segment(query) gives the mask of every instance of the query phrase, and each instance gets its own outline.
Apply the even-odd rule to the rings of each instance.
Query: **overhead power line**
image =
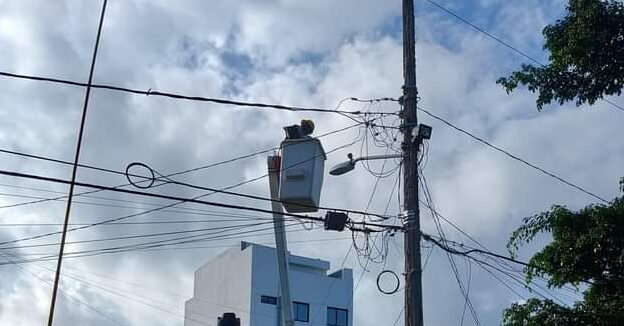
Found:
[[[117,292],[111,288],[110,284],[103,285],[98,282],[88,281],[66,272],[61,272],[62,275],[86,285],[91,288],[97,291],[108,293],[124,298],[160,311],[170,314],[178,316],[200,323],[201,321],[161,307],[161,306],[145,301],[147,299],[140,300],[131,296],[137,294],[125,294],[117,288]],[[84,302],[74,297],[69,297],[77,301],[86,307],[102,316],[117,325],[122,326],[122,324],[106,315],[100,311],[88,305]],[[16,264],[13,265],[47,283],[49,283],[34,273],[27,270]],[[43,265],[37,264],[37,267],[43,270],[55,272],[55,271]],[[193,311],[193,314],[200,315],[199,313]],[[157,300],[151,299],[149,300],[154,302]],[[214,326],[211,324],[205,324],[208,326]],[[201,317],[208,317],[204,315]],[[159,303],[163,305],[163,302]]]
[[[62,295],[68,298],[77,302],[81,305],[92,311],[116,325],[123,326],[122,324],[106,314],[92,306],[88,304],[84,301],[62,289],[59,289]],[[53,285],[49,281],[33,272],[32,272],[25,268],[17,264],[13,264],[13,261],[6,256],[13,256],[9,254],[0,253],[4,257],[6,261],[22,271],[23,272],[29,274],[43,283],[51,286]]]
[[[357,110],[353,111],[318,108],[311,108],[254,102],[237,101],[218,98],[199,96],[192,96],[175,93],[157,91],[150,89],[146,90],[142,90],[125,87],[101,84],[88,84],[71,80],[38,76],[12,73],[4,71],[0,71],[0,76],[19,79],[30,80],[81,87],[89,87],[97,89],[103,89],[139,95],[171,98],[173,99],[200,102],[207,102],[240,107],[268,109],[298,112],[307,112],[332,113],[354,115],[360,115],[365,113],[369,114],[392,115],[397,113],[381,112],[364,112]]]
[[[119,217],[111,218],[83,226],[71,228],[67,231],[72,231],[83,230],[88,228],[113,222],[117,222],[126,219],[144,215],[155,212],[164,210],[183,203],[185,201],[180,201],[146,210],[135,213],[124,215]],[[56,231],[11,240],[0,243],[0,245],[38,239],[58,234],[60,232]],[[221,189],[222,190],[229,190],[261,179],[267,177],[267,172],[257,177],[240,182]],[[358,141],[357,137],[354,141],[338,146],[333,149],[326,152],[326,156],[339,150],[352,145]],[[320,136],[318,137],[347,130],[360,124],[355,124],[350,126],[333,131]],[[215,194],[212,192],[208,193],[204,193],[192,198],[194,199],[199,199]],[[87,193],[97,192],[102,190],[95,190],[90,192],[84,192]],[[283,169],[287,169],[291,167],[283,167]],[[297,165],[294,163],[292,167]]]
[[[486,140],[468,131],[445,119],[420,106],[416,108],[417,110],[424,113],[433,118],[462,133],[487,146],[504,154],[509,157],[526,165],[564,184],[580,191],[605,203],[609,204],[611,202],[605,198],[598,195],[556,174],[534,164],[521,157],[493,144]],[[359,101],[387,101],[400,102],[400,99],[390,98],[380,98],[382,99],[368,100],[364,100],[352,99]]]
[[[180,230],[164,232],[141,234],[137,234],[104,238],[70,241],[66,242],[66,244],[70,245],[90,243],[125,240],[168,236],[173,235],[216,231],[216,233],[222,232],[233,229],[244,228],[272,224],[271,219],[270,221],[250,223],[229,225],[204,228],[195,228],[188,230]],[[0,247],[0,250],[34,248],[55,246],[60,243],[44,243],[28,245],[24,245],[5,247]]]
[[[509,262],[543,271],[545,270],[542,267],[532,264],[499,254],[486,250],[471,247],[464,244],[454,242],[450,240],[439,238],[436,239],[434,236],[424,233],[422,233],[422,237],[427,241],[431,242],[443,250],[452,254],[464,256],[471,258],[470,254],[477,253],[496,258]],[[445,243],[450,243],[458,246],[468,248],[468,250],[458,250],[450,247]],[[593,284],[592,280],[584,280],[584,282],[589,284]]]
[[[128,194],[185,202],[231,209],[251,211],[262,213],[273,214],[272,210],[251,207],[217,202],[213,202],[190,198],[145,192],[141,191],[117,188],[89,183],[79,182],[73,182],[76,186]],[[69,184],[70,181],[62,179],[10,171],[0,170],[0,175],[24,178],[55,183],[65,184]],[[361,225],[365,229],[350,228],[355,231],[363,231],[370,232],[375,230],[366,229],[366,227],[377,227],[385,229],[402,230],[402,227],[398,227],[375,223],[353,221],[348,222],[353,225]],[[281,215],[297,218],[301,220],[306,220],[320,222],[324,222],[324,218],[290,213],[285,212]],[[345,210],[341,210],[344,212],[351,212],[355,213],[355,211]],[[375,215],[370,213],[366,215]]]
[[[162,181],[166,183],[178,185],[200,190],[210,191],[214,193],[218,193],[250,199],[288,204],[290,204],[282,200],[247,194],[240,193],[214,188],[191,184],[189,183],[173,180],[144,165],[144,166],[152,171],[156,176],[155,180]],[[375,216],[384,219],[388,218],[388,216],[372,213],[365,211],[351,210],[332,207],[317,206],[295,203],[289,203],[291,204],[295,204],[304,207],[320,209],[320,210],[333,211],[356,214],[366,216]]]
[[[177,246],[165,248],[161,247],[157,248],[134,250],[132,251],[139,252],[172,251],[190,250],[226,248],[234,248],[240,245],[240,241],[239,241],[234,244],[220,245],[204,245],[182,246]],[[351,240],[351,237],[342,237],[340,238],[324,238],[305,240],[297,240],[289,241],[289,244],[299,244],[316,243],[336,241]],[[251,235],[254,236],[253,244],[269,246],[274,245],[274,242],[269,241],[261,242],[256,242],[260,236],[273,235],[273,233],[256,233]],[[21,257],[38,256],[50,256],[49,252],[45,253],[30,253],[20,254]],[[235,238],[229,235],[226,237],[219,238],[213,240],[240,240],[239,237]],[[290,230],[286,233],[304,232],[308,230],[303,229],[298,230]],[[67,251],[66,258],[71,257],[72,253]],[[209,240],[201,240],[200,242],[206,242]],[[106,248],[93,249],[95,250],[101,250]],[[296,224],[292,225],[296,227]],[[264,238],[259,240],[265,240]]]
[[[162,174],[143,163],[134,162],[130,165],[140,165],[150,171],[153,177],[149,178],[141,175],[129,174],[128,171],[124,172],[114,170],[88,166],[90,168],[99,170],[103,170],[107,172],[126,176],[130,180],[130,176],[140,178],[144,181],[148,181],[152,184],[157,181],[166,184],[174,184],[200,190],[210,191],[211,192],[257,200],[284,203],[282,200],[247,194],[234,192],[226,190],[203,186],[177,181],[169,178],[169,176]],[[313,207],[322,210],[336,211],[362,215],[368,215],[383,218],[387,218],[387,216],[361,211],[329,207],[307,205],[303,204],[296,204],[305,207]],[[48,199],[39,197],[22,195],[0,193],[0,196],[4,195],[9,196],[43,200]],[[137,182],[131,181],[126,185],[131,184],[140,188],[146,189],[152,187],[139,187]],[[101,204],[95,203],[89,203],[93,205],[118,207],[118,205]],[[15,207],[12,205],[6,205],[9,207]],[[286,167],[283,169],[291,168],[293,167]],[[111,187],[115,189],[120,187]],[[57,200],[55,197],[51,200]]]
[[[418,107],[418,110],[456,130],[482,143],[491,148],[504,154],[509,157],[526,165],[566,185],[574,188],[588,195],[608,204],[610,201],[592,192],[561,177],[522,158],[506,150],[499,147],[476,135],[456,125],[441,117],[436,115],[421,107]]]
[[[252,236],[269,235],[273,233],[266,233],[261,231],[268,231],[274,228],[271,226],[268,227],[258,228],[249,230],[237,231],[237,229],[231,229],[238,232],[228,233],[224,233],[231,230],[226,230],[222,232],[211,233],[207,232],[202,234],[194,235],[189,235],[179,236],[167,239],[157,240],[153,240],[145,242],[118,245],[111,247],[98,248],[71,252],[66,254],[66,258],[90,257],[105,254],[110,254],[137,251],[141,251],[150,249],[206,242],[224,240],[240,240],[242,236]],[[55,254],[42,257],[22,260],[13,262],[13,264],[19,264],[55,260]],[[286,225],[287,228],[296,226],[299,223],[294,222]],[[308,231],[303,229],[291,231],[293,232],[302,231]],[[0,265],[7,265],[4,263],[0,263]]]
[[[108,0],[103,0],[101,12],[92,57],[87,84],[86,85],[84,101],[77,141],[74,160],[72,166],[71,179],[69,183],[68,199],[65,211],[64,223],[61,238],[58,255],[54,281],[52,291],[50,308],[48,318],[48,326],[52,326],[54,317],[57,294],[60,278],[64,248],[66,240],[67,232],[71,211],[77,173],[80,156],[83,137],[88,110],[91,91],[91,87],[96,66],[98,50],[105,18],[105,14]]]
[[[510,272],[506,272],[502,269],[511,269],[512,265],[505,260],[501,260],[501,261],[493,259],[493,262],[499,266],[497,267],[485,262],[477,259],[471,256],[467,256],[467,258],[472,259],[480,267],[490,274],[494,278],[515,294],[521,299],[525,299],[525,297],[521,295],[497,275],[486,267],[489,267],[499,272],[504,274],[523,288],[527,288],[544,298],[548,299],[547,295],[550,295],[552,299],[559,301],[561,300],[554,295],[550,294],[547,290],[539,286],[539,284],[534,284],[537,288],[533,288],[530,284],[523,283],[520,277],[508,274]],[[454,228],[481,248],[486,252],[492,252],[490,249],[470,235],[434,209],[431,205],[421,202],[421,203],[431,210],[434,214],[448,223]],[[474,249],[463,244],[441,238],[438,240],[442,243],[448,243],[460,247],[463,251],[465,248]],[[571,288],[566,288],[566,290],[571,291],[574,295],[578,295],[577,291],[572,291],[577,289]],[[546,295],[543,294],[537,289],[538,288],[542,289]],[[542,279],[546,282],[546,279],[538,276],[538,279]],[[571,298],[570,300],[573,302],[578,299]],[[496,258],[486,255],[486,258]]]
[[[130,203],[134,205],[128,205],[112,204],[90,201],[74,201],[74,204],[79,204],[100,207],[107,207],[127,209],[136,209],[142,206],[161,207],[163,204],[148,202],[127,200],[111,198],[99,196],[85,196],[85,198],[95,198],[103,200],[115,202]],[[230,217],[235,219],[239,219],[242,217],[251,218],[256,216],[227,213],[220,211],[209,210],[196,208],[183,207],[179,207],[175,209],[163,209],[159,211],[173,214],[192,215],[222,217]],[[27,226],[31,225],[36,226],[64,225],[62,223],[42,222],[30,223],[22,222],[20,223],[0,223],[0,226]],[[23,195],[7,193],[0,193],[1,196],[20,198],[39,199],[43,200],[48,198],[44,197]],[[132,224],[129,222],[124,223],[116,223],[119,224]],[[155,223],[153,222],[136,222],[139,223]],[[69,223],[73,225],[77,223]],[[213,221],[211,220],[203,220],[206,221]],[[57,201],[61,201],[59,198]]]
[[[525,52],[517,48],[493,34],[471,22],[463,17],[433,0],[425,0],[441,10],[454,17],[467,25],[480,32],[518,54],[535,63],[540,66],[545,67],[546,64],[535,58],[529,55]],[[609,104],[613,107],[619,110],[624,111],[624,107],[608,99],[603,98],[604,101]]]
[[[274,147],[255,152],[213,163],[164,175],[167,177],[171,177],[198,171],[234,162],[243,159],[279,150],[279,147]],[[0,148],[0,153],[2,153],[19,156],[62,164],[69,165],[74,164],[71,162],[49,157]],[[40,203],[48,201],[61,200],[68,197],[64,195],[46,199],[40,199],[32,201],[1,206],[0,209],[6,208],[10,208],[27,205]],[[80,167],[126,176],[126,173],[106,168],[83,164],[79,164]],[[353,124],[346,127],[335,130],[320,135],[315,138],[321,138],[348,130],[366,123],[366,122],[358,122],[357,124]],[[102,190],[92,190],[76,194],[73,196],[81,196],[99,192]],[[115,188],[124,187],[133,183],[125,183],[115,186]],[[331,151],[327,151],[326,155],[330,153],[342,147],[339,147]],[[373,122],[377,119],[373,118],[367,121]],[[143,176],[133,175],[134,177],[143,178]],[[248,181],[254,181],[260,178],[256,178]],[[266,177],[269,174],[265,174],[261,178]],[[288,166],[283,169],[288,169]],[[227,188],[233,188],[236,186]]]

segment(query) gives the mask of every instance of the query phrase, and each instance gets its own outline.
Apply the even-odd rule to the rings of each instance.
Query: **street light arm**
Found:
[[[369,156],[359,157],[351,161],[354,163],[358,162],[359,161],[371,160],[388,159],[400,158],[403,156],[400,154],[392,154],[388,155],[375,155]]]
[[[342,162],[334,166],[329,172],[332,175],[341,175],[351,171],[355,168],[355,164],[359,161],[370,160],[389,159],[400,158],[403,156],[401,154],[379,155],[367,156],[361,157],[354,159],[353,158],[351,153],[348,154],[349,161]]]

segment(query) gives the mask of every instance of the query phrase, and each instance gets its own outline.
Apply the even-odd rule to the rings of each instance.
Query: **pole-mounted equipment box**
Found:
[[[296,139],[286,139],[281,144],[281,154],[282,158],[281,163],[280,175],[279,198],[287,212],[293,213],[314,212],[318,210],[323,179],[324,169],[324,163],[326,159],[326,155],[319,140],[311,137],[304,137]]]

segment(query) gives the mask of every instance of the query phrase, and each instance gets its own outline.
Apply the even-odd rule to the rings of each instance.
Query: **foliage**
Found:
[[[592,321],[591,317],[581,309],[575,308],[562,307],[551,300],[539,300],[531,297],[525,304],[520,304],[514,303],[510,308],[506,310],[503,319],[504,325],[513,326],[545,326],[592,325]]]
[[[503,324],[508,326],[527,325],[624,325],[624,197],[620,197],[605,205],[590,205],[578,211],[572,211],[562,206],[555,206],[549,211],[525,218],[522,226],[512,233],[508,246],[509,252],[515,255],[520,246],[534,240],[537,235],[544,233],[552,235],[552,241],[530,259],[529,266],[525,268],[527,283],[537,276],[547,278],[549,287],[578,286],[582,284],[587,287],[583,294],[583,300],[570,307],[562,307],[549,300],[530,299],[525,304],[514,304],[504,312]],[[620,182],[621,189],[624,193],[624,178]]]
[[[624,3],[620,0],[569,0],[566,16],[555,23],[544,28],[543,33],[545,40],[544,49],[550,51],[550,64],[536,66],[524,64],[519,71],[515,71],[509,77],[496,80],[510,93],[521,84],[527,86],[530,91],[539,93],[536,103],[538,110],[555,100],[560,104],[576,99],[576,106],[586,103],[592,104],[605,95],[620,95],[624,86]]]

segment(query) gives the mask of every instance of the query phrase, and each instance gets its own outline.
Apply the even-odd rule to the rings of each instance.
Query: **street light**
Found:
[[[343,162],[336,165],[331,168],[329,172],[332,175],[341,175],[346,173],[352,171],[355,167],[356,162],[360,161],[369,160],[390,159],[397,158],[402,158],[401,154],[383,155],[379,155],[360,157],[353,160],[353,156],[350,152],[348,155],[349,161]]]

